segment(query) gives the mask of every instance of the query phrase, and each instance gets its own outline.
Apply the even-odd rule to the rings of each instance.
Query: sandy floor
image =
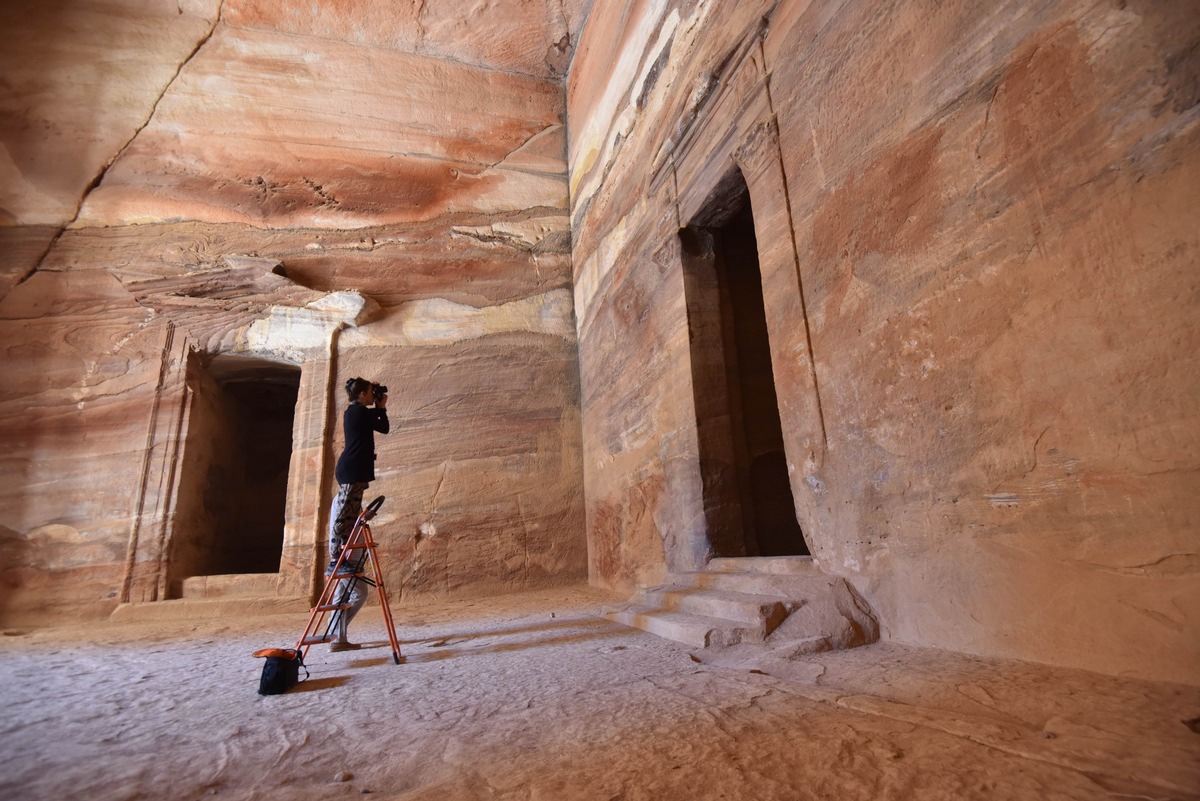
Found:
[[[107,625],[7,633],[0,641],[0,799],[337,799],[517,799],[629,801],[645,799],[1200,799],[1200,734],[1185,722],[1200,717],[1200,688],[1148,683],[889,645],[795,660],[746,652],[702,653],[596,617],[614,599],[584,587],[492,599],[395,608],[406,663],[392,663],[377,608],[368,608],[354,627],[370,648],[332,655],[321,645],[309,652],[311,679],[283,697],[256,695],[261,661],[250,656],[257,647],[291,645],[305,622],[286,615],[245,621]]]

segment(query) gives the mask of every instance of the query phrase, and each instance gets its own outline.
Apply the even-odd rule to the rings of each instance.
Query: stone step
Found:
[[[208,619],[225,618],[236,620],[252,615],[287,614],[296,615],[298,620],[311,610],[307,597],[274,597],[270,598],[216,598],[184,599],[120,604],[111,614],[111,620],[126,622],[150,622],[186,619]]]
[[[669,583],[678,587],[687,587],[699,590],[717,590],[755,595],[793,598],[803,598],[827,591],[831,578],[816,571],[810,573],[773,573],[722,571],[699,571],[693,572],[668,574]]]
[[[706,571],[668,574],[666,584],[637,591],[625,608],[606,615],[611,619],[698,648],[765,641],[794,643],[817,649],[853,647],[878,640],[878,624],[868,605],[843,578],[822,574],[811,557],[765,557],[712,559]]]
[[[283,578],[277,573],[264,573],[260,574],[232,574],[190,577],[183,580],[182,598],[187,599],[216,598],[264,598],[281,595]]]
[[[761,642],[766,635],[762,630],[753,626],[739,625],[732,621],[679,612],[670,612],[639,604],[632,604],[621,609],[614,610],[606,614],[605,618],[696,648],[723,645],[733,645],[743,642]]]
[[[809,575],[820,575],[820,570],[811,556],[776,556],[774,557],[720,557],[710,560],[707,566],[708,572],[731,572],[765,574]]]
[[[785,618],[791,609],[777,597],[731,591],[668,585],[644,590],[635,599],[635,603],[667,611],[680,612],[704,617],[728,620],[764,628],[764,634],[769,633]]]

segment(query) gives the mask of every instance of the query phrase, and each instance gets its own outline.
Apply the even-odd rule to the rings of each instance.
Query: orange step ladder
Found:
[[[375,515],[385,500],[384,496],[378,496],[359,515],[317,602],[311,612],[309,622],[295,648],[303,660],[312,644],[331,642],[333,635],[332,629],[338,612],[344,612],[351,606],[347,601],[355,582],[362,581],[377,589],[394,661],[400,665],[401,655],[386,589],[369,522]],[[368,560],[373,574],[369,576],[364,569]]]

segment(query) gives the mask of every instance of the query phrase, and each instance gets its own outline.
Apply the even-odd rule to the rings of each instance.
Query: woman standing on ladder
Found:
[[[370,482],[374,480],[374,432],[385,434],[391,429],[387,415],[387,387],[374,384],[359,377],[348,380],[345,385],[350,402],[343,419],[345,445],[336,465],[335,474],[339,487],[330,512],[327,577],[331,575],[362,509],[362,497]],[[329,649],[334,652],[360,649],[362,645],[348,641],[347,627],[368,598],[367,582],[351,579],[361,559],[347,557],[338,573],[348,577],[340,580],[336,604],[349,604],[349,609],[336,611],[331,620],[329,633],[333,638]]]

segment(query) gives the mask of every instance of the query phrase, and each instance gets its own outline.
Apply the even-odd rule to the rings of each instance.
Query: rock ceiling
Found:
[[[10,4],[8,18],[19,20],[0,35],[0,72],[6,79],[0,99],[0,241],[9,255],[0,274],[0,298],[39,267],[56,270],[79,261],[63,232],[158,224],[153,239],[173,240],[180,224],[229,225],[258,229],[346,231],[436,219],[441,215],[492,215],[516,208],[564,206],[563,81],[589,2],[585,0],[476,0],[300,2],[296,0],[128,0]],[[115,256],[116,265],[146,259],[148,237],[138,236],[138,253]],[[237,227],[221,250],[246,253],[253,243],[237,242]],[[185,234],[190,249],[214,236],[208,229]]]

